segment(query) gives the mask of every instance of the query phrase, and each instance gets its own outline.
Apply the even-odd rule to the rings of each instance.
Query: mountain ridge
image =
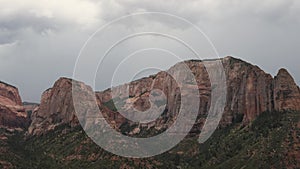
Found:
[[[227,80],[227,102],[224,114],[220,124],[222,126],[230,125],[234,121],[240,121],[244,124],[251,122],[261,113],[266,111],[281,110],[300,110],[300,91],[294,80],[286,69],[280,69],[277,75],[273,77],[269,74],[265,72],[257,66],[229,56],[221,59],[216,59],[222,61],[226,72]],[[117,87],[129,87],[129,98],[124,101],[121,100],[127,97],[119,95],[119,103],[112,103],[111,89],[107,89],[103,91],[96,91],[96,96],[99,108],[104,110],[104,115],[107,119],[118,131],[124,122],[129,122],[115,110],[114,104],[121,104],[125,109],[127,105],[125,102],[134,104],[139,110],[144,110],[148,109],[150,104],[148,100],[152,85],[164,92],[167,96],[168,102],[165,109],[167,111],[164,117],[160,117],[156,122],[149,123],[148,126],[154,126],[161,129],[169,126],[173,120],[168,117],[173,117],[177,113],[180,97],[172,98],[176,95],[181,95],[178,92],[176,82],[164,72],[159,73],[133,81]],[[43,111],[40,115],[38,110],[32,114],[32,122],[29,133],[34,134],[42,134],[43,132],[33,133],[34,125],[40,127],[39,120],[35,121],[36,117],[43,117],[47,120],[46,124],[55,126],[54,119],[58,117],[60,122],[75,125],[79,124],[76,119],[76,114],[73,105],[71,93],[72,87],[72,82],[76,82],[90,90],[84,83],[63,77],[55,82],[54,87],[47,90],[44,98],[42,97],[40,106],[49,107]],[[194,131],[201,130],[210,105],[211,85],[209,80],[209,76],[202,61],[189,60],[184,62],[189,66],[196,78],[201,100],[199,114],[202,118],[197,120],[197,127]],[[47,99],[52,99],[53,104],[64,106],[64,110],[68,109],[70,112],[61,113],[61,111],[51,109]],[[64,98],[58,97],[60,96],[50,91],[54,89],[61,92]],[[275,99],[274,95],[280,95],[281,99]],[[129,126],[135,126],[138,124],[130,122]],[[57,99],[64,100],[62,103],[56,102]],[[288,86],[282,89],[281,85]],[[58,108],[60,106],[51,106]],[[276,104],[277,101],[281,103]],[[134,129],[136,131],[141,129]]]
[[[300,167],[300,141],[299,137],[300,127],[300,90],[293,78],[286,69],[280,69],[274,77],[255,66],[236,58],[228,57],[222,59],[227,78],[227,90],[228,94],[223,116],[217,129],[206,142],[199,144],[196,138],[201,131],[210,107],[211,89],[214,85],[209,82],[209,76],[202,61],[185,61],[195,76],[197,81],[196,85],[190,87],[198,89],[200,94],[200,106],[196,122],[188,136],[172,149],[158,156],[143,159],[125,158],[107,152],[91,140],[79,123],[74,108],[72,94],[72,83],[84,91],[93,93],[92,88],[78,81],[63,77],[58,79],[51,88],[42,93],[41,104],[21,104],[18,95],[18,91],[13,88],[14,97],[7,95],[12,88],[0,87],[0,106],[8,106],[7,112],[0,109],[0,116],[6,118],[4,126],[0,126],[0,168],[82,168],[187,168],[286,168],[291,169]],[[95,93],[98,105],[108,123],[115,129],[124,135],[135,137],[149,137],[164,132],[176,119],[181,99],[181,93],[175,81],[165,71],[120,86],[119,87],[129,87],[129,99],[122,94],[113,100],[109,89]],[[166,106],[162,109],[160,96],[154,97],[156,109],[164,111],[156,121],[144,124],[138,124],[128,120],[118,113],[115,104],[119,104],[130,112],[129,104],[133,104],[137,109],[146,110],[150,106],[149,99],[152,90],[151,86],[164,92],[167,99]],[[17,117],[9,114],[16,114],[7,103],[19,106],[24,114],[27,110],[26,118],[16,124]],[[90,99],[85,95],[81,95],[81,100]],[[190,100],[190,104],[197,103],[197,100]]]

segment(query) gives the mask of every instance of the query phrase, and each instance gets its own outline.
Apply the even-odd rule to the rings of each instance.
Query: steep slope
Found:
[[[172,125],[180,108],[181,98],[181,94],[178,85],[174,79],[167,72],[159,72],[158,74],[148,77],[126,84],[117,87],[117,90],[127,88],[129,89],[129,97],[121,92],[116,98],[112,98],[110,89],[100,92],[96,92],[96,95],[100,109],[104,112],[107,121],[119,131],[128,130],[123,134],[138,134],[146,128],[148,134],[153,133],[161,132]],[[256,118],[261,113],[267,111],[300,110],[300,93],[299,88],[286,70],[281,69],[275,78],[265,72],[258,67],[236,58],[230,57],[221,59],[223,64],[227,81],[227,95],[226,104],[223,117],[219,125],[225,127],[235,122],[239,122],[244,125],[248,124]],[[78,124],[75,114],[71,93],[72,89],[72,79],[60,78],[51,89],[44,92],[39,109],[32,114],[32,123],[28,130],[31,135],[40,134],[52,129],[59,124],[72,124],[73,127]],[[199,100],[190,100],[189,104],[200,102],[197,123],[192,130],[192,133],[199,133],[203,125],[210,108],[211,96],[212,87],[216,87],[211,84],[208,73],[204,65],[204,61],[192,60],[184,62],[192,71],[196,79],[196,85],[189,85],[189,87],[198,89],[200,96]],[[150,106],[149,97],[153,96],[152,89],[160,89],[165,95],[167,100],[165,107],[159,96],[156,96],[155,110],[163,112],[155,121],[140,125],[139,123],[126,120],[116,109],[115,104],[121,106],[129,115],[133,108],[143,111],[149,109]],[[90,90],[89,87],[80,82],[76,82],[85,90]],[[189,83],[188,79],[184,79]]]
[[[9,100],[11,101],[6,103],[6,104],[13,105],[22,105],[21,97],[20,96],[17,88],[13,86],[6,83],[0,81],[0,96],[3,98],[1,99],[6,98],[8,100]],[[2,102],[3,104],[3,100],[1,100]]]
[[[47,90],[42,94],[40,106],[34,110],[31,116],[32,123],[29,127],[28,132],[30,134],[42,134],[48,131],[53,129],[57,126],[63,124],[68,124],[72,126],[78,125],[78,121],[74,109],[72,95],[72,80],[67,78],[61,78],[57,81],[56,81],[53,87]],[[84,88],[89,88],[82,83],[77,82]]]
[[[160,155],[154,157],[141,159],[125,158],[111,154],[102,149],[93,142],[84,132],[80,127],[74,127],[62,125],[44,135],[31,137],[26,140],[22,139],[22,134],[16,134],[8,137],[9,154],[0,158],[2,160],[8,161],[12,167],[25,169],[38,168],[87,168],[91,169],[95,168],[201,168],[205,169],[240,168],[248,169],[259,168],[287,168],[291,169],[300,167],[299,154],[300,143],[298,138],[300,129],[300,113],[292,111],[285,111],[281,112],[266,112],[261,114],[253,121],[251,125],[242,126],[237,123],[221,129],[217,130],[209,140],[203,144],[199,144],[196,137],[190,137],[186,138],[174,148]]]
[[[13,152],[11,148],[8,144],[7,142],[10,137],[15,133],[19,131],[25,130],[28,128],[26,128],[29,124],[29,118],[27,118],[27,114],[25,111],[24,106],[23,108],[21,98],[20,96],[17,88],[13,86],[3,82],[0,82],[0,168],[12,168],[13,166],[11,163],[11,159],[13,159],[18,155]],[[7,156],[12,157],[10,158],[3,158]]]
[[[197,121],[189,136],[173,149],[158,156],[142,159],[123,158],[107,152],[95,144],[85,133],[79,124],[75,114],[72,96],[72,81],[83,90],[91,92],[91,88],[82,83],[66,78],[61,78],[55,82],[54,86],[43,93],[40,106],[31,114],[32,122],[24,138],[24,132],[0,130],[0,153],[0,167],[13,168],[134,168],[263,168],[299,168],[300,132],[300,90],[286,69],[279,70],[278,75],[274,78],[257,67],[241,60],[230,57],[221,60],[224,66],[227,82],[227,100],[220,126],[209,140],[202,144],[198,143],[196,135],[200,132],[210,107],[211,91],[215,86],[210,82],[208,73],[203,65],[203,61],[193,60],[185,62],[195,75],[198,85],[192,85],[188,87],[198,89],[200,94],[200,100],[191,100],[188,104],[200,102]],[[182,94],[173,78],[165,72],[159,72],[158,74],[122,85],[117,88],[129,88],[129,98],[121,94],[116,98],[112,98],[110,89],[100,92],[96,92],[97,103],[107,121],[117,130],[124,134],[139,137],[148,137],[163,131],[173,123],[180,107],[181,98]],[[157,109],[163,111],[162,115],[155,121],[141,125],[128,120],[118,113],[115,104],[130,111],[130,104],[134,105],[136,109],[146,110],[150,107],[149,99],[153,93],[151,93],[152,87],[163,91],[167,99],[166,106],[161,106],[159,94],[155,94],[155,98]],[[82,94],[82,99],[87,100],[86,96]]]
[[[277,75],[274,79],[274,97],[275,109],[278,110],[289,110],[287,109],[294,110],[299,110],[300,108],[300,91],[293,78],[288,72],[286,69],[280,69]]]
[[[11,85],[4,83],[5,82],[0,82],[0,127],[8,128],[13,129],[17,129],[21,130],[25,128],[28,122],[27,113],[26,113],[24,108],[22,105],[21,97],[20,96],[17,88]]]

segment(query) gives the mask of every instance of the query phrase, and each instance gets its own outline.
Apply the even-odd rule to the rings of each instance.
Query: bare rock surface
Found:
[[[274,79],[270,74],[266,73],[258,67],[236,58],[230,57],[225,58],[216,60],[222,62],[226,76],[227,92],[226,102],[223,116],[220,123],[221,126],[226,126],[235,123],[247,124],[254,120],[258,115],[265,111],[300,110],[300,91],[294,80],[285,68],[280,70]],[[126,124],[133,127],[131,133],[138,134],[142,128],[160,130],[164,130],[173,124],[180,109],[181,98],[190,93],[181,93],[179,86],[174,79],[166,72],[160,72],[155,75],[143,78],[114,88],[115,91],[127,89],[129,90],[128,94],[120,92],[112,99],[111,88],[101,92],[96,92],[97,103],[110,125],[117,129],[121,129]],[[52,129],[59,124],[69,124],[73,126],[79,125],[75,114],[72,96],[72,79],[60,78],[51,89],[49,89],[43,93],[40,106],[32,115],[32,123],[29,129],[29,133],[34,135],[39,134]],[[206,61],[194,60],[183,62],[189,67],[196,79],[196,83],[191,83],[188,88],[193,89],[198,89],[200,96],[199,100],[189,100],[188,104],[200,103],[199,111],[194,113],[198,113],[197,125],[193,128],[194,132],[199,132],[204,123],[211,105],[211,99],[212,89],[216,87],[215,84],[211,84],[208,72],[203,63]],[[130,115],[135,109],[141,111],[146,111],[152,106],[157,106],[153,109],[162,113],[155,121],[140,124],[127,120],[118,111],[119,107]],[[191,78],[178,75],[188,84]],[[91,89],[79,82],[82,88]],[[158,90],[163,92],[153,92],[153,89]],[[155,104],[151,104],[149,100],[150,98]],[[172,71],[171,67],[168,71]]]
[[[56,81],[53,87],[45,91],[42,95],[41,99],[40,106],[35,109],[32,114],[31,117],[32,122],[28,130],[29,134],[37,135],[42,134],[48,131],[53,129],[57,126],[61,124],[69,124],[72,126],[78,125],[78,121],[75,114],[74,109],[72,95],[72,80],[67,78],[61,78]]]
[[[3,82],[0,82],[0,127],[6,128],[14,130],[14,129],[23,130],[28,124],[29,120],[27,117],[27,113],[26,113],[24,108],[22,105],[22,101],[17,88],[13,86]]]

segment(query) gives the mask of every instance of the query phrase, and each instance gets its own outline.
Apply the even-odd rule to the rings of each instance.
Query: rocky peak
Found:
[[[300,91],[293,78],[289,73],[287,70],[282,68],[275,77],[274,80],[274,91],[275,109],[278,110],[300,110]]]
[[[294,79],[288,71],[289,70],[287,70],[283,68],[281,68],[278,72],[276,76],[273,78],[278,81],[283,81],[281,82],[285,81],[285,84],[289,85],[288,86],[284,86],[282,83],[283,86],[281,87],[285,88],[289,86],[292,86],[294,87],[297,86],[294,80]]]
[[[239,59],[229,56],[222,59],[210,60],[208,62],[222,61],[226,77],[227,91],[227,98],[223,116],[220,125],[225,126],[235,123],[247,124],[254,120],[257,116],[266,111],[283,110],[300,110],[300,92],[298,87],[286,69],[281,69],[275,78],[258,67]],[[152,127],[159,130],[163,130],[173,123],[180,108],[180,101],[181,101],[180,91],[174,79],[165,72],[159,72],[157,74],[116,87],[116,89],[129,88],[129,97],[121,93],[117,98],[112,98],[110,89],[100,92],[96,92],[97,101],[100,108],[103,112],[111,125],[117,129],[125,123],[134,126],[150,128]],[[74,110],[72,96],[72,80],[67,78],[61,78],[55,82],[54,86],[43,93],[40,106],[32,115],[32,123],[29,128],[29,134],[40,134],[52,129],[59,124],[66,124],[77,125],[78,123]],[[188,87],[199,89],[200,100],[191,100],[190,104],[200,101],[197,124],[193,130],[199,132],[204,123],[210,107],[211,95],[213,84],[211,84],[210,79],[205,67],[204,61],[196,60],[184,61],[195,76],[196,80],[196,84],[191,85]],[[120,115],[115,108],[114,103],[119,105],[130,114],[132,108],[131,103],[137,110],[146,110],[150,107],[149,100],[152,88],[159,89],[164,93],[167,99],[165,107],[158,104],[157,111],[162,111],[162,114],[156,121],[141,125],[130,122]],[[78,82],[79,86],[88,90],[92,90],[82,83]],[[153,99],[160,103],[158,96]],[[135,128],[134,131],[141,131]],[[185,95],[189,93],[181,93]]]
[[[26,113],[24,108],[22,105],[22,101],[17,88],[13,86],[3,82],[0,82],[0,127],[2,127],[12,129],[17,129],[21,130],[25,128],[28,124],[29,120],[27,117],[27,113]]]
[[[4,99],[7,99],[12,102],[6,103],[12,105],[17,105],[21,106],[22,104],[21,98],[20,96],[17,88],[13,86],[6,83],[0,81],[0,96],[3,100],[2,101],[3,104]]]
[[[39,135],[53,129],[57,126],[61,124],[68,124],[72,126],[78,125],[78,121],[74,110],[72,94],[72,82],[79,84],[80,87],[88,87],[80,82],[64,77],[59,79],[54,83],[53,87],[47,90],[42,94],[41,99],[40,106],[34,110],[31,117],[32,122],[28,129],[28,133],[34,135]]]

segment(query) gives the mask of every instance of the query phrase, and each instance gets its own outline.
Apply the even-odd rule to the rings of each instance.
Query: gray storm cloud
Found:
[[[61,76],[72,77],[75,61],[82,46],[92,33],[107,22],[122,16],[137,12],[165,12],[185,18],[201,28],[214,44],[221,56],[232,55],[241,58],[259,66],[266,71],[274,75],[280,67],[286,67],[300,84],[299,62],[300,44],[299,36],[300,24],[299,18],[300,12],[300,2],[296,0],[251,0],[242,1],[232,0],[224,1],[196,0],[186,1],[172,0],[167,2],[142,0],[129,0],[115,1],[105,0],[101,1],[91,0],[65,0],[57,1],[35,0],[0,0],[0,80],[16,85],[21,92],[23,100],[39,102],[42,91],[48,88]],[[170,31],[177,31],[187,35],[193,40],[188,27],[181,27],[163,20],[159,21],[155,24],[147,24],[154,23],[147,20],[140,20],[141,26],[154,27]],[[97,89],[101,90],[109,87],[111,78],[110,73],[104,74],[97,78]],[[116,58],[111,61],[117,63],[117,57],[131,47],[124,45],[115,51]],[[131,46],[147,44],[149,39],[142,39],[138,42],[132,41]],[[120,25],[119,34],[128,31],[124,25]],[[112,71],[108,66],[101,68],[108,72]],[[162,59],[162,62],[168,62],[168,59]],[[138,64],[143,64],[141,60],[137,60]],[[114,40],[113,36],[106,41]],[[152,57],[148,52],[145,56]],[[163,44],[164,40],[156,42]],[[167,69],[170,64],[164,64]],[[163,53],[160,58],[165,58]],[[160,55],[155,51],[154,54]],[[178,54],[184,55],[184,52]]]

